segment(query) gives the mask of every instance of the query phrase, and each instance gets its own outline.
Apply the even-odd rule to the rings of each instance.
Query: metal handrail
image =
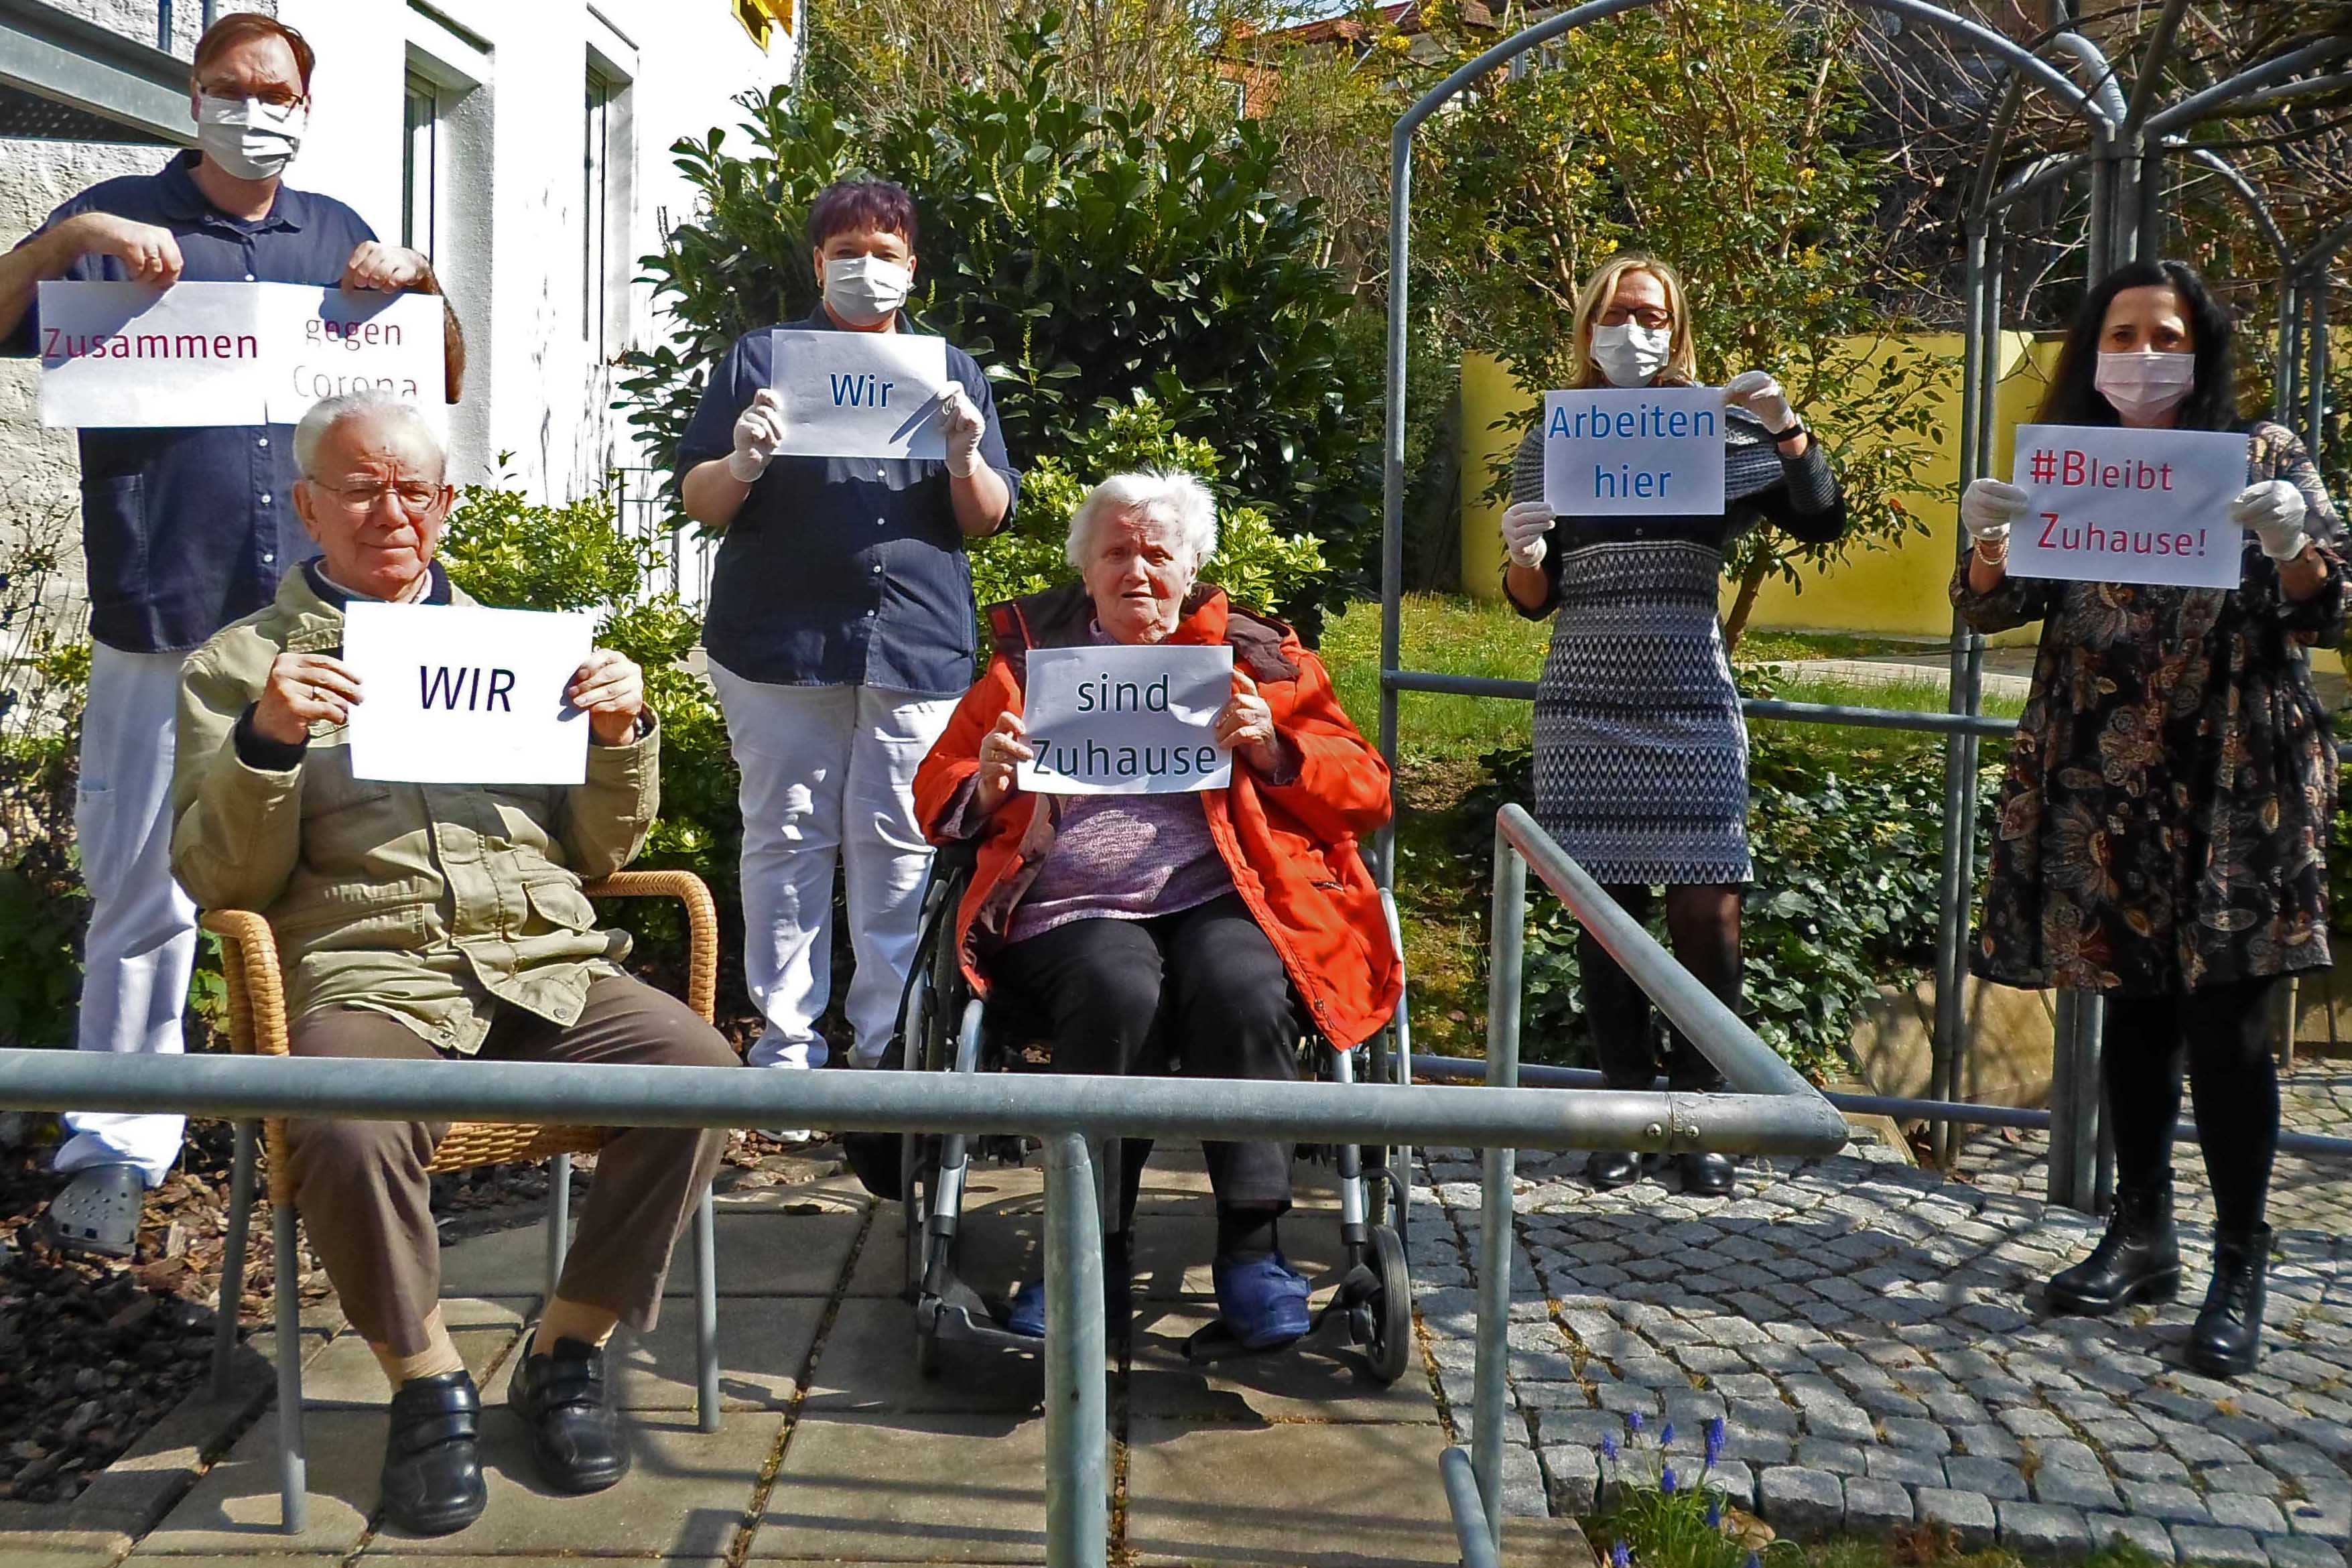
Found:
[[[275,1115],[712,1127],[821,1125],[835,1129],[1043,1135],[1048,1334],[1041,1348],[1045,1374],[1047,1563],[1054,1568],[1105,1568],[1108,1521],[1103,1262],[1090,1142],[1110,1136],[1575,1148],[1605,1145],[1664,1151],[1706,1146],[1733,1152],[1826,1154],[1843,1147],[1847,1134],[1795,1095],[1592,1094],[1399,1085],[870,1072],[770,1073],[732,1068],[401,1059],[155,1056],[129,1074],[104,1053],[0,1048],[0,1108],[31,1110],[172,1111],[246,1119]],[[1481,1292],[1477,1376],[1500,1393],[1505,1373],[1512,1195],[1507,1181],[1486,1196],[1504,1249],[1500,1293]],[[301,1476],[291,1447],[281,1454],[280,1489],[290,1510],[299,1507]],[[1487,1436],[1499,1454],[1499,1404]]]

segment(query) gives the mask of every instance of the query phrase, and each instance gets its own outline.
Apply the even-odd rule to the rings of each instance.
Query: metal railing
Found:
[[[1514,1150],[1593,1148],[1822,1156],[1844,1147],[1844,1120],[1604,894],[1519,807],[1497,814],[1487,1087],[914,1073],[748,1073],[731,1068],[429,1060],[173,1056],[151,1058],[132,1075],[103,1054],[0,1048],[0,1108],[211,1115],[242,1121],[276,1116],[743,1128],[808,1124],[845,1131],[919,1131],[1040,1137],[1045,1174],[1047,1557],[1054,1568],[1103,1568],[1108,1542],[1107,1354],[1101,1237],[1091,1143],[1107,1137],[1433,1144],[1486,1149],[1470,1487],[1463,1488],[1458,1448],[1443,1464],[1467,1563],[1492,1563],[1500,1541],[1502,1434],[1512,1250]],[[1734,1091],[1705,1096],[1648,1090],[1568,1094],[1515,1087],[1528,868],[1583,918],[1623,968],[1724,1075]],[[277,1320],[289,1355],[297,1341],[298,1293],[279,1284]],[[280,1454],[280,1493],[297,1510],[305,1482],[291,1449]]]

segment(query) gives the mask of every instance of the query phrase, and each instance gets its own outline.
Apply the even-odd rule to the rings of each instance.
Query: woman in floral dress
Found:
[[[1993,479],[1972,481],[1960,506],[1973,544],[1952,585],[1955,605],[1984,634],[2042,621],[2033,686],[2010,758],[1974,969],[2011,986],[2072,986],[2106,997],[2105,1098],[2118,1178],[2107,1232],[2089,1258],[2048,1283],[2055,1310],[2102,1316],[2133,1301],[2170,1300],[2181,1276],[2172,1216],[2171,1143],[2186,1070],[2216,1208],[2214,1279],[2187,1348],[2190,1363],[2217,1377],[2243,1373],[2257,1361],[2271,1233],[2263,1220],[2281,1111],[2268,1037],[2273,990],[2282,976],[2330,965],[2324,847],[2336,797],[2334,746],[2304,648],[2336,639],[2344,622],[2342,525],[2303,444],[2279,424],[2239,419],[2233,401],[2231,324],[2193,270],[2178,262],[2136,261],[2093,289],[2068,334],[2038,420],[2051,424],[2241,431],[2250,436],[2250,483],[2228,503],[2229,521],[2245,531],[2241,585],[2226,590],[2012,578],[2006,569],[2010,525],[2025,512],[2025,491]]]

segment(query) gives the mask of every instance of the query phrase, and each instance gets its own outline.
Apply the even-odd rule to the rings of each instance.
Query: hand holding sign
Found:
[[[587,715],[593,738],[602,745],[623,745],[635,738],[638,719],[644,708],[642,670],[635,662],[614,649],[593,649],[574,676],[565,700],[573,708]]]
[[[1233,676],[1234,693],[1217,718],[1213,731],[1217,744],[1243,757],[1259,773],[1271,776],[1284,772],[1284,742],[1272,719],[1271,710],[1249,675],[1236,668]]]
[[[1017,787],[1019,764],[1034,760],[1036,752],[1024,741],[1024,726],[1022,715],[1008,709],[1001,714],[995,725],[982,736],[979,748],[980,770],[975,786],[974,809],[982,817],[994,811]]]
[[[352,709],[362,700],[359,677],[341,660],[323,654],[289,652],[279,655],[272,665],[260,697],[257,700],[252,724],[254,732],[264,739],[288,747],[304,742],[310,723],[317,721],[338,725],[348,721]]]

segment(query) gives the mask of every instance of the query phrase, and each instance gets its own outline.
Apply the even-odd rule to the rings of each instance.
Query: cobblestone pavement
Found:
[[[1748,1165],[1733,1198],[1688,1198],[1654,1181],[1605,1194],[1585,1186],[1580,1156],[1530,1156],[1520,1162],[1512,1310],[1510,1508],[1521,1513],[1589,1513],[1609,1475],[1626,1463],[1697,1473],[1708,1420],[1726,1418],[1723,1457],[1706,1478],[1785,1532],[1874,1531],[1917,1520],[1947,1522],[1969,1544],[2003,1543],[2027,1555],[2085,1551],[2119,1532],[2167,1560],[2262,1568],[2342,1568],[2352,1506],[2352,1241],[2312,1229],[2283,1231],[2273,1268],[2266,1360],[2235,1385],[2194,1375],[2178,1356],[2210,1262],[2203,1229],[2187,1235],[2188,1300],[2102,1321],[2044,1316],[2039,1282],[2086,1249],[2093,1222],[2038,1202],[2039,1171],[2018,1192],[1949,1181],[1892,1159],[1852,1157]],[[1467,1431],[1481,1191],[1468,1151],[1429,1151],[1410,1240],[1428,1341],[1453,1421]],[[1634,1416],[1643,1431],[1633,1460],[1604,1461],[1602,1439],[1626,1444]]]
[[[2285,1156],[2279,1160],[2271,1189],[2270,1217],[2276,1228],[2336,1231],[2352,1218],[2352,1161],[2326,1162]],[[2352,1136],[2352,1060],[2305,1056],[2282,1081],[2283,1123],[2296,1131],[2341,1137]],[[2045,1188],[2047,1134],[1980,1131],[1964,1145],[1958,1167],[1964,1177],[1985,1191],[2037,1197]],[[2202,1226],[2211,1224],[2210,1194],[2196,1148],[2183,1144],[2176,1154],[2177,1201],[2182,1216]]]

